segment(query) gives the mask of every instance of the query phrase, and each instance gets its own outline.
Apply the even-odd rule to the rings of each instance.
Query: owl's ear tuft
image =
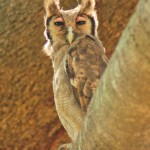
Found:
[[[95,6],[95,0],[82,0],[81,8],[80,13],[86,14],[92,16],[93,16],[94,12],[95,14],[95,8],[94,10]]]
[[[59,0],[46,0],[44,1],[44,5],[46,12],[46,14],[47,16],[60,15],[60,9],[59,4]]]

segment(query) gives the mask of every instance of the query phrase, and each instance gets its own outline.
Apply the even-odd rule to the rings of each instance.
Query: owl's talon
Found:
[[[59,147],[58,150],[71,150],[72,144],[70,143],[68,144],[64,144]]]

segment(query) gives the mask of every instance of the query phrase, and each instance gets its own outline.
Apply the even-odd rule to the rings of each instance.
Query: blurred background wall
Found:
[[[44,14],[45,14],[43,6],[43,0],[0,0],[0,150],[57,150],[58,145],[69,142],[69,138],[60,123],[55,109],[52,88],[52,79],[53,73],[50,59],[42,52],[42,47],[46,41],[43,35],[44,28],[43,19]],[[114,50],[120,36],[134,11],[137,1],[138,0],[96,0],[96,5],[99,21],[99,36],[103,43],[106,49],[107,55],[110,58]],[[77,4],[76,0],[61,0],[61,5],[66,9],[72,8]]]

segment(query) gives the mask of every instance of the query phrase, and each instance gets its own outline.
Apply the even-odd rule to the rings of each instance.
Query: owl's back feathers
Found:
[[[106,51],[105,50],[100,41],[92,35],[83,35],[79,37],[78,37],[69,50],[68,55],[66,69],[67,74],[70,79],[70,83],[71,83],[74,89],[77,94],[77,98],[82,109],[85,112],[90,101],[93,96],[93,95],[98,84],[101,76],[106,66],[107,62],[104,51]]]

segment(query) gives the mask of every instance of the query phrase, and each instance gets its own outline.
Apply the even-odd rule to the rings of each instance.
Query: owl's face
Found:
[[[45,4],[46,12],[47,12],[46,21],[46,36],[49,41],[50,39],[51,44],[55,42],[62,41],[67,42],[71,44],[79,35],[84,33],[87,34],[97,35],[97,24],[98,26],[96,15],[94,8],[94,4],[95,4],[93,0],[88,0],[83,2],[82,4],[75,8],[74,9],[65,11],[61,9],[61,11],[58,4],[52,0],[47,0]]]

